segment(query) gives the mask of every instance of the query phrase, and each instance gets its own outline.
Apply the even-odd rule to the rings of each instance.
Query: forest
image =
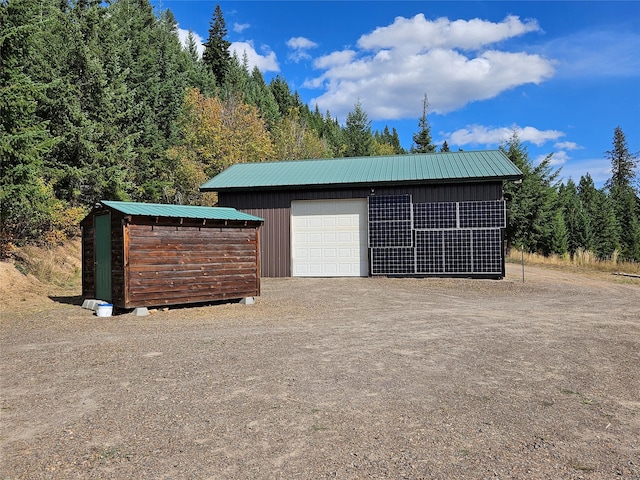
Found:
[[[426,100],[417,109],[417,125],[410,150],[402,148],[395,127],[374,131],[362,105],[357,101],[342,126],[330,113],[305,105],[280,75],[267,83],[258,68],[249,69],[247,58],[230,55],[223,12],[217,5],[213,11],[203,56],[199,58],[193,34],[184,48],[178,38],[176,20],[170,10],[155,12],[148,0],[0,0],[0,257],[10,256],[13,247],[31,243],[53,245],[79,233],[78,222],[99,199],[205,205],[215,205],[215,196],[198,192],[198,186],[233,163],[449,151],[446,142],[438,147],[432,143]],[[638,154],[629,151],[624,132],[617,126],[606,156],[611,162],[611,178],[598,190],[588,173],[577,182],[561,182],[549,156],[541,163],[534,165],[516,132],[500,147],[525,174],[521,183],[504,185],[508,208],[507,245],[531,252],[571,256],[587,250],[599,258],[640,262],[640,188],[638,182]]]

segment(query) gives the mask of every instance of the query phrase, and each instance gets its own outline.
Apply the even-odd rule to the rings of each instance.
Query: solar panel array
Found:
[[[503,230],[506,226],[506,206],[504,201],[452,202],[424,203],[411,204],[411,195],[369,196],[369,246],[371,250],[371,271],[373,275],[503,275]]]

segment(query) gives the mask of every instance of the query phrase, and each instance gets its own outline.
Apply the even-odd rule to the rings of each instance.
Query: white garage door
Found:
[[[291,206],[292,244],[292,276],[314,277],[368,276],[367,259],[367,208],[366,199],[347,199],[341,200],[294,201]]]

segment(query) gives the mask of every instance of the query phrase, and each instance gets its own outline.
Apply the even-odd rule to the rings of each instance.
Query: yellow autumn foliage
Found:
[[[174,180],[177,190],[176,195],[182,203],[203,203],[204,198],[198,190],[199,186],[207,180],[233,164],[268,161],[274,159],[274,150],[270,135],[256,107],[246,104],[234,96],[223,100],[216,97],[207,97],[201,94],[198,89],[194,88],[187,91],[181,119],[182,139],[181,145],[171,148],[166,154],[173,164]]]

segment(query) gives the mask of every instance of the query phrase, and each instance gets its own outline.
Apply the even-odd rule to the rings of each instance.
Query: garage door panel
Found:
[[[292,218],[292,276],[366,276],[368,272],[367,251],[367,207],[365,199],[306,201],[294,201],[291,206]]]

